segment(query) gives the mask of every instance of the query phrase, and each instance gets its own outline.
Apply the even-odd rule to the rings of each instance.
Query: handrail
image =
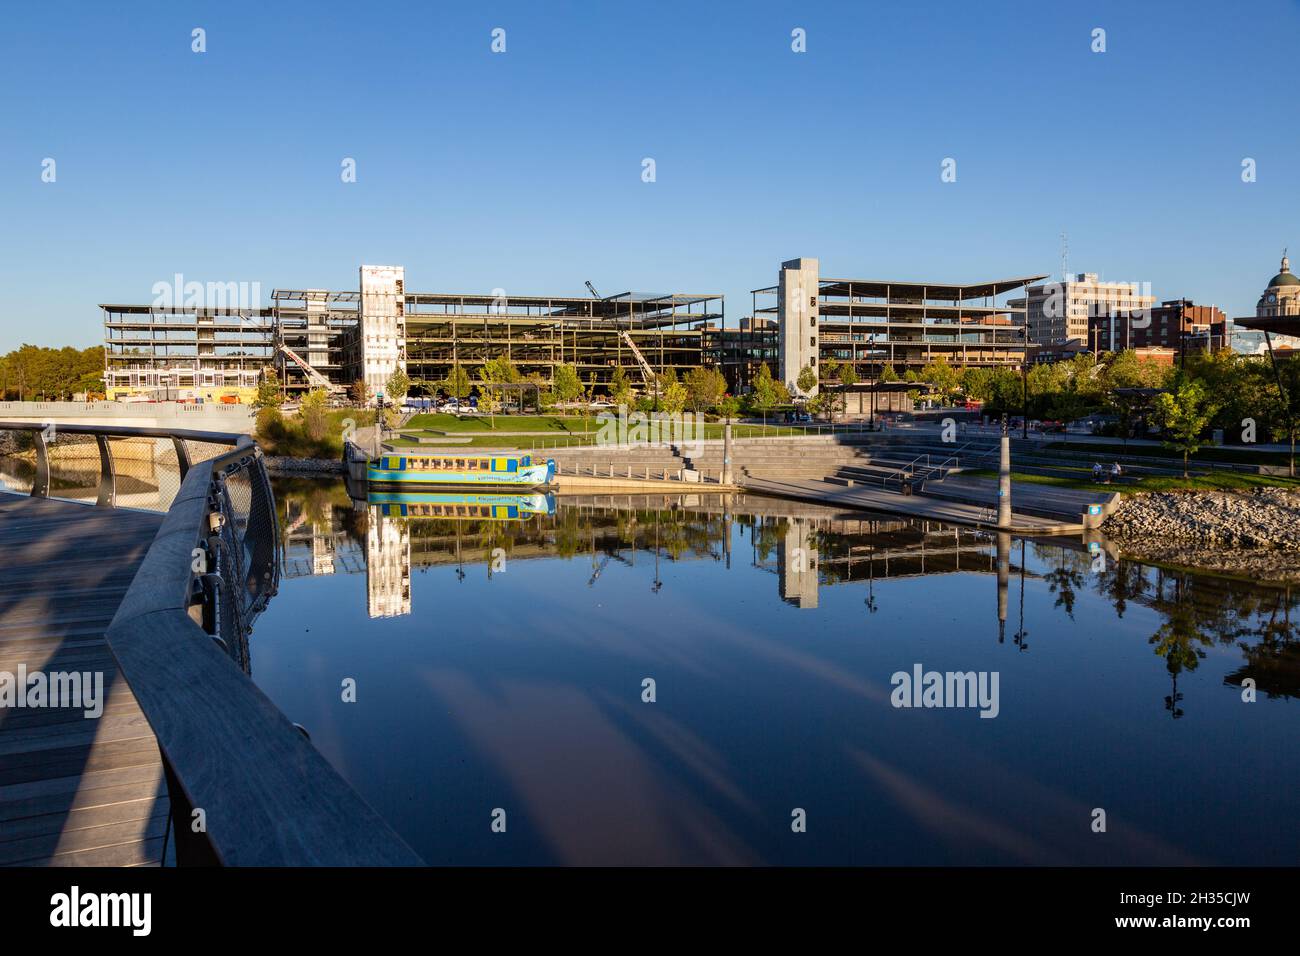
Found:
[[[312,746],[303,734],[247,676],[247,646],[229,647],[228,636],[247,637],[246,629],[273,592],[278,580],[279,533],[261,450],[246,436],[234,450],[189,471],[105,637],[159,743],[167,778],[178,864],[271,865],[421,865],[422,861]],[[229,482],[242,474],[249,482],[247,511],[232,503]],[[200,809],[205,826],[200,833],[193,828]]]
[[[36,471],[30,492],[30,497],[49,497],[51,486],[51,473],[46,435],[52,428],[55,433],[93,435],[97,441],[100,463],[100,473],[96,503],[99,507],[113,507],[116,503],[116,472],[111,447],[107,441],[111,438],[163,438],[171,440],[177,461],[180,476],[183,480],[192,465],[186,441],[237,446],[246,436],[236,433],[135,426],[0,421],[0,430],[32,433],[36,460]]]

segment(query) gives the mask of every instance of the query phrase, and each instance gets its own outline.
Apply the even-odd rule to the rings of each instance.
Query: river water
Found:
[[[251,636],[252,677],[355,787],[428,862],[456,864],[1294,864],[1300,857],[1300,689],[1299,594],[1280,588],[1122,561],[1075,540],[1012,538],[749,496],[726,500],[707,496],[352,501],[341,481],[277,481],[287,552],[283,585]],[[901,679],[928,672],[967,674],[986,695],[962,701],[946,677],[930,705]]]

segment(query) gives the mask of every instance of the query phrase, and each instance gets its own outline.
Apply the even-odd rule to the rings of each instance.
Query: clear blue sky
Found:
[[[266,296],[274,286],[355,289],[359,263],[404,264],[409,290],[578,294],[588,278],[601,290],[725,292],[730,319],[749,313],[751,288],[772,284],[782,258],[819,256],[824,275],[957,281],[1060,271],[1060,232],[1068,231],[1071,271],[1096,271],[1109,280],[1151,281],[1155,295],[1217,303],[1232,315],[1249,313],[1287,243],[1300,259],[1296,78],[1300,7],[1292,0],[1229,4],[1192,2],[653,3],[244,3],[13,3],[5,7],[0,49],[0,351],[22,343],[91,345],[101,340],[99,302],[150,302],[152,285],[179,272],[194,281],[261,281]],[[357,159],[358,183],[340,182],[342,157]],[[191,28],[206,28],[208,52],[191,53]],[[957,159],[957,183],[939,181],[944,157]],[[57,159],[57,183],[40,182],[43,158]],[[506,29],[507,53],[490,52],[492,28]],[[1106,29],[1107,53],[1090,52],[1092,28]],[[1241,182],[1242,158],[1257,160],[1258,182]],[[790,51],[793,28],[807,30],[807,53]],[[642,158],[657,160],[657,182],[641,182]]]

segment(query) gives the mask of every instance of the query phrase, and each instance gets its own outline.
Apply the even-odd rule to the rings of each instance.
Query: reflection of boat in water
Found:
[[[377,485],[397,484],[401,485],[522,486],[534,487],[548,484],[556,472],[553,459],[536,465],[530,455],[492,453],[475,455],[463,453],[450,453],[398,455],[386,454],[368,462],[367,481]]]
[[[555,500],[553,495],[540,494],[406,493],[374,491],[368,495],[368,503],[378,508],[381,514],[387,517],[423,517],[471,520],[526,520],[536,515],[549,515],[555,512]]]

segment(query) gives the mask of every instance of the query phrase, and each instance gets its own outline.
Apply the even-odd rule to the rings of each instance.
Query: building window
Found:
[[[810,347],[815,348],[817,344],[816,336],[810,336]]]

